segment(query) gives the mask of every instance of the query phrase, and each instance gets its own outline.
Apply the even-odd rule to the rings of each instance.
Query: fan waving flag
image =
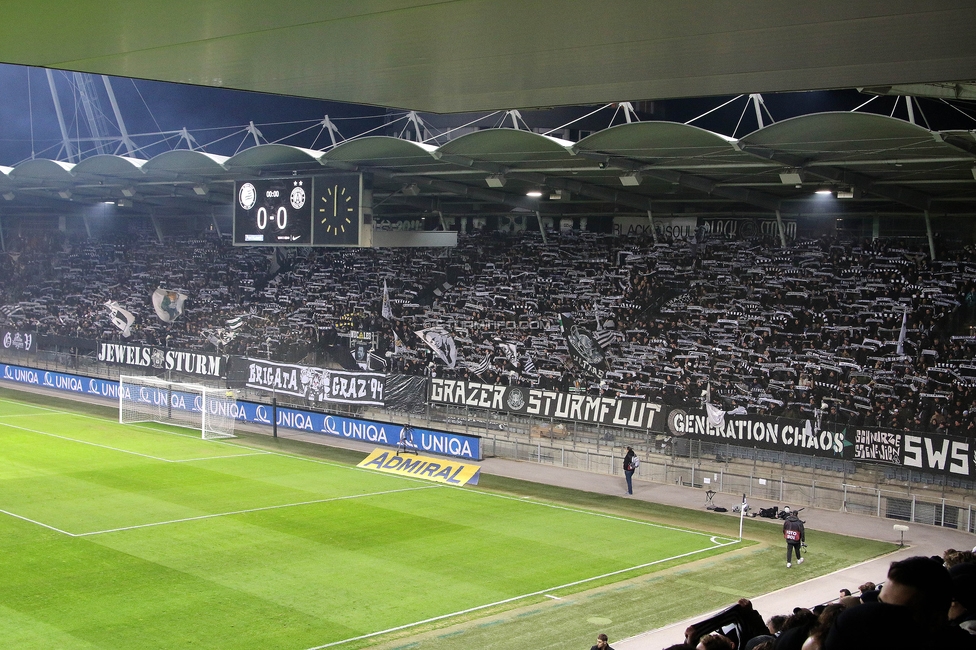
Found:
[[[152,295],[152,302],[157,315],[163,322],[170,323],[176,320],[183,312],[183,307],[187,296],[177,291],[167,290],[159,287]]]
[[[416,331],[416,333],[444,364],[447,368],[452,369],[456,366],[457,356],[455,343],[453,337],[442,327],[439,326]]]
[[[470,369],[473,373],[477,375],[481,375],[489,369],[490,365],[490,353],[486,352],[484,359],[477,363],[469,363],[467,364]]]
[[[127,338],[131,336],[131,327],[135,320],[134,315],[130,312],[122,307],[118,302],[110,300],[103,304],[110,310],[110,318],[113,324],[121,331],[123,336]]]
[[[13,315],[13,314],[22,310],[22,307],[16,304],[0,306],[0,316],[2,316],[2,320],[5,320]]]
[[[381,316],[388,320],[392,320],[392,313],[389,296],[386,280],[384,279],[382,299]]]
[[[594,338],[592,333],[584,327],[577,324],[574,317],[568,313],[561,313],[560,318],[560,329],[566,340],[570,356],[574,363],[584,371],[598,378],[603,378],[609,369],[607,361],[602,349]]]

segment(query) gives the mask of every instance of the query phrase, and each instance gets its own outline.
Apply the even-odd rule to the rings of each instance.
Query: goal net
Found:
[[[143,422],[154,422],[190,428],[201,431],[203,439],[210,439],[234,437],[236,396],[233,390],[213,388],[197,384],[168,381],[159,378],[122,375],[119,381],[119,421],[123,424]]]

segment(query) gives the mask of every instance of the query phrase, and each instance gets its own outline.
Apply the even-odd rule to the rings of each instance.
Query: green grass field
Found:
[[[484,476],[480,487],[455,488],[355,468],[362,454],[249,434],[230,441],[203,441],[191,431],[154,425],[119,426],[111,409],[76,404],[0,389],[0,634],[5,648],[248,648],[305,650],[324,647],[503,647],[543,634],[529,645],[555,648],[592,642],[592,634],[605,628],[618,638],[777,587],[777,580],[748,570],[782,554],[781,545],[771,546],[770,527],[749,521],[748,541],[736,542],[738,520],[700,518],[704,514]],[[821,560],[803,565],[810,576],[883,553],[890,545],[824,535]],[[704,566],[711,573],[704,595],[696,571]]]

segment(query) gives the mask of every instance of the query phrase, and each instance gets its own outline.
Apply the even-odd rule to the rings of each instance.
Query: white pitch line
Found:
[[[63,440],[118,452],[137,456],[162,462],[175,462],[171,460],[137,452],[114,447],[84,440],[77,439],[48,432],[13,425],[8,423],[0,422],[0,427],[6,427]]]
[[[73,537],[84,537],[132,530],[215,518],[243,514],[317,504],[397,493],[410,491],[444,487],[436,484],[426,486],[406,488],[354,495],[350,495],[285,504],[203,515],[178,519],[89,532],[72,534]]]
[[[722,546],[726,545],[714,540],[719,539],[728,539],[734,542],[740,541],[732,538],[717,537],[711,534],[693,530],[659,524],[642,520],[603,513],[595,511],[559,505],[536,500],[528,500],[524,498],[505,495],[476,489],[472,490],[467,491],[487,496],[505,499],[574,513],[590,515],[603,518],[637,524],[667,530],[709,537],[712,542]],[[463,489],[459,486],[452,489]]]
[[[366,639],[458,616],[536,596],[548,596],[548,592],[566,588],[572,587],[675,560],[712,550],[716,548],[738,543],[736,540],[729,543],[701,549],[623,569],[545,589],[533,592],[447,614],[441,615],[395,627],[312,647],[307,650],[319,650],[347,643]]]
[[[545,597],[548,598],[555,600],[563,600],[562,598],[549,594],[545,594]]]
[[[52,433],[14,425],[3,422],[0,422],[0,427],[5,427],[51,437],[63,440],[96,447],[108,450],[137,456],[166,463],[175,463],[230,458],[235,458],[241,456],[266,455],[272,453],[261,450],[250,453],[238,454],[231,454],[224,456],[207,457],[183,459],[170,459],[151,455],[84,440],[73,438]]]
[[[71,537],[76,537],[77,535],[26,517],[4,510],[0,510],[0,512],[7,515],[48,529]]]
[[[251,453],[247,453],[233,454],[221,456],[215,456],[174,460],[170,460],[167,462],[177,463],[181,463],[201,461],[214,460],[234,459],[236,458],[252,456],[262,456],[271,455],[270,452],[262,451],[256,451]]]

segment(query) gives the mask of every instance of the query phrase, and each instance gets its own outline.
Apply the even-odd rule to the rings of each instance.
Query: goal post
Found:
[[[119,423],[126,424],[145,422],[153,422],[178,426],[199,430],[203,439],[214,439],[234,437],[236,418],[236,395],[233,390],[209,387],[197,384],[171,381],[153,377],[121,375],[119,379]]]

